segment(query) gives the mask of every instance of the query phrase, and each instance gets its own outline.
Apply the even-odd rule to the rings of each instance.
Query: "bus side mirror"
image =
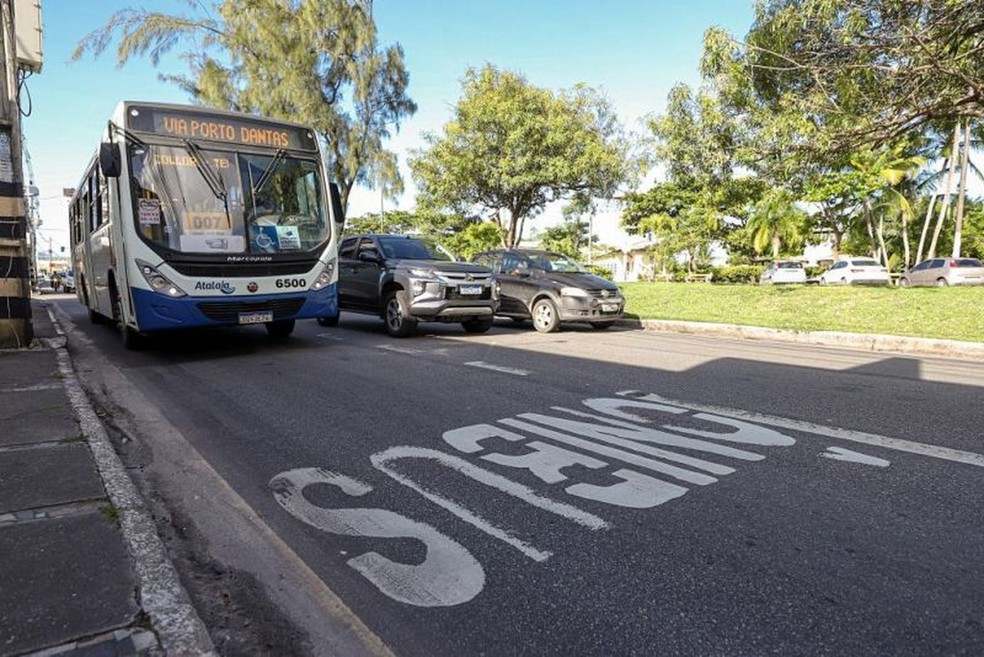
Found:
[[[337,184],[333,182],[329,184],[329,193],[331,205],[331,211],[334,222],[341,228],[345,223],[345,214],[342,205],[340,191]]]
[[[121,170],[120,152],[118,146],[112,143],[101,143],[99,154],[99,165],[104,177],[109,178],[116,178],[120,176]]]

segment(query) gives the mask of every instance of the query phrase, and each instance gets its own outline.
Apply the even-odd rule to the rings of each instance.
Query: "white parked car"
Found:
[[[855,257],[842,257],[820,276],[819,281],[820,285],[835,284],[864,284],[887,285],[891,283],[891,277],[889,271],[877,261],[871,258]]]
[[[769,263],[763,272],[760,278],[760,283],[765,284],[805,284],[807,279],[805,268],[802,262],[790,260],[780,260]]]

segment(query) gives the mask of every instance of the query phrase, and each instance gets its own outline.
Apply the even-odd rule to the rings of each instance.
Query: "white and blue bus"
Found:
[[[296,319],[318,318],[325,324],[337,319],[337,249],[344,221],[338,187],[328,181],[316,134],[306,126],[200,107],[123,101],[117,108],[97,152],[76,189],[69,208],[72,255],[78,297],[94,322],[111,321],[119,326],[126,348],[136,347],[145,334],[192,327],[263,324],[274,339],[290,336]]]

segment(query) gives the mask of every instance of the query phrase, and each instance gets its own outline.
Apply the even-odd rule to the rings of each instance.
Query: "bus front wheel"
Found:
[[[115,281],[111,279],[110,286],[110,294],[111,292],[113,322],[118,328],[120,332],[123,346],[127,350],[140,350],[143,346],[143,336],[137,331],[126,324],[122,312],[122,299],[115,285]]]
[[[278,320],[280,321],[269,322],[265,324],[269,337],[275,340],[285,340],[291,335],[295,327],[295,320]]]

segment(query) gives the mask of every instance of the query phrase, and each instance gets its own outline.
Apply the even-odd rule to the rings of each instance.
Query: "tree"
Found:
[[[373,233],[418,234],[432,238],[458,257],[464,259],[469,259],[478,252],[494,248],[501,243],[500,231],[494,223],[482,220],[477,217],[465,217],[460,215],[431,212],[411,212],[395,210],[377,214],[370,214],[348,220],[347,233]]]
[[[590,236],[588,223],[577,217],[568,217],[560,224],[547,228],[539,237],[540,246],[547,250],[563,253],[576,260],[582,259],[582,250],[595,240],[594,236]]]
[[[626,206],[622,216],[622,225],[630,234],[650,234],[655,242],[656,265],[665,271],[672,257],[679,255],[686,257],[688,270],[694,271],[709,259],[709,249],[712,243],[720,237],[721,212],[705,204],[701,193],[674,182],[656,183],[650,190],[642,193],[630,194],[625,197]]]
[[[620,185],[630,179],[634,171],[628,143],[609,103],[596,92],[584,86],[556,93],[530,85],[521,75],[487,66],[466,71],[462,84],[463,95],[455,107],[453,119],[445,125],[440,135],[426,134],[427,147],[416,152],[410,163],[419,191],[418,206],[487,216],[502,229],[504,247],[514,247],[522,242],[525,222],[540,213],[549,202],[577,197],[612,198]]]
[[[774,188],[760,200],[748,222],[748,227],[752,233],[754,249],[760,254],[767,245],[771,248],[771,257],[778,260],[782,246],[797,247],[802,244],[807,217],[804,211],[796,207],[794,198],[789,192],[780,188]]]
[[[83,38],[72,55],[76,60],[88,52],[99,56],[118,35],[117,60],[120,67],[134,57],[149,54],[155,67],[165,53],[182,44],[191,75],[162,75],[186,91],[193,100],[210,106],[290,120],[313,126],[328,148],[330,173],[341,189],[344,208],[354,185],[379,186],[392,198],[403,191],[395,154],[384,149],[383,143],[417,107],[407,95],[408,78],[399,44],[382,49],[377,45],[375,25],[371,15],[371,0],[215,0],[209,9],[199,0],[188,0],[194,14],[177,16],[144,10],[126,9],[115,12],[104,26]]]
[[[984,5],[977,0],[766,0],[756,6],[756,19],[742,47],[759,89],[777,89],[785,103],[806,116],[821,114],[846,118],[838,127],[834,143],[847,149],[863,146],[878,146],[933,124],[953,125],[965,118],[984,119],[984,68],[980,64],[984,46]]]

